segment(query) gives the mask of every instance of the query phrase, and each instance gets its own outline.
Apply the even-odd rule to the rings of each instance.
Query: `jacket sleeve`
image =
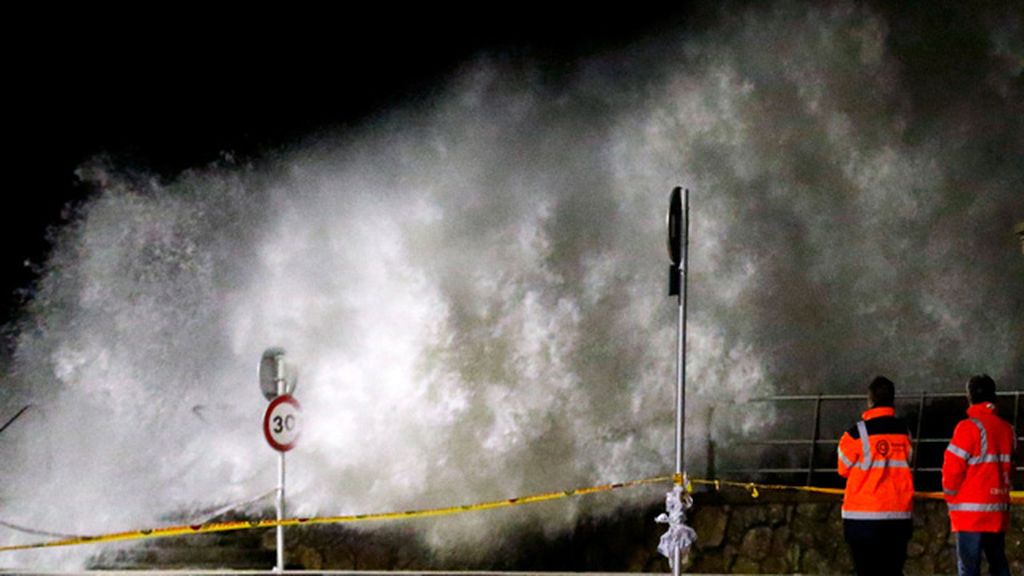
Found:
[[[839,441],[837,470],[839,475],[845,478],[848,477],[850,470],[861,458],[861,443],[853,438],[848,432],[845,432]]]
[[[942,472],[942,482],[944,495],[948,501],[956,495],[962,485],[968,466],[967,460],[976,452],[976,433],[971,433],[977,429],[965,421],[961,421],[956,428],[950,443],[945,451]]]

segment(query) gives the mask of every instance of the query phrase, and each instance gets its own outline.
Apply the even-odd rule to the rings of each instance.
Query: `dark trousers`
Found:
[[[850,550],[857,576],[901,576],[906,558],[907,548],[913,529],[912,519],[902,519],[900,520],[843,520],[844,536]]]
[[[1005,534],[1001,532],[956,532],[958,576],[980,576],[981,564],[981,556],[983,552],[989,563],[989,571],[992,576],[1010,576],[1008,561],[1005,554]]]

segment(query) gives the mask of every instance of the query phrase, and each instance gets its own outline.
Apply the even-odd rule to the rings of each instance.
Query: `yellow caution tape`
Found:
[[[83,536],[36,543],[0,547],[0,552],[78,545],[105,542],[124,541],[264,528],[321,524],[329,524],[421,518],[495,509],[548,501],[646,485],[667,483],[672,480],[672,476],[660,476],[645,479],[563,491],[550,492],[515,498],[457,506],[409,511],[338,516],[284,519],[280,520],[260,520],[204,523],[88,536]]]
[[[136,540],[285,526],[349,523],[367,521],[380,521],[431,517],[502,508],[592,494],[645,485],[668,483],[680,484],[684,477],[680,475],[671,475],[562,491],[549,492],[520,497],[466,505],[408,511],[320,517],[222,522],[214,522],[87,536],[81,536],[43,542],[0,547],[0,552],[68,546],[106,542]],[[834,495],[843,495],[843,489],[779,484],[767,484],[731,481],[718,479],[712,480],[685,478],[687,483],[709,485],[718,490],[723,486],[741,488],[750,492],[753,499],[760,496],[759,490],[778,490],[807,492]],[[917,492],[915,498],[944,500],[942,492]],[[1024,504],[1024,491],[1011,492],[1011,503],[1017,505]]]
[[[714,479],[716,480],[691,479],[692,483],[715,486],[715,490],[720,490],[722,486],[742,488],[750,492],[753,498],[759,497],[758,489],[765,490],[795,491],[834,495],[843,495],[844,491],[842,488],[826,488],[807,486],[776,484],[767,484],[743,482]],[[914,496],[918,499],[939,500],[946,500],[943,492],[916,492]],[[1012,491],[1010,497],[1010,503],[1016,505],[1024,504],[1024,491]]]

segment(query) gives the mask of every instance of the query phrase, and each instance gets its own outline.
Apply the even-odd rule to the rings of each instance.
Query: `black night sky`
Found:
[[[189,13],[170,10],[148,14],[85,10],[53,20],[41,10],[23,17],[6,40],[8,115],[6,125],[8,210],[0,250],[0,315],[11,318],[35,277],[32,267],[47,256],[49,228],[60,225],[73,204],[91,192],[76,180],[74,171],[83,162],[99,155],[164,177],[217,160],[224,153],[247,159],[320,133],[341,131],[388,109],[425,98],[468,61],[479,56],[536,61],[556,80],[581,58],[617,48],[668,27],[677,27],[712,11],[702,6],[629,12],[524,9],[510,5],[497,9],[363,7],[350,13]]]
[[[226,152],[244,160],[321,133],[336,133],[394,107],[424,99],[473,58],[485,57],[529,61],[556,82],[586,57],[631,47],[638,39],[657,37],[660,33],[707,29],[748,3],[687,2],[674,8],[642,8],[626,11],[503,5],[484,9],[363,7],[353,12],[221,12],[80,10],[54,15],[37,8],[10,20],[4,44],[7,105],[6,220],[0,244],[0,316],[11,319],[31,289],[36,267],[48,254],[48,231],[63,222],[74,203],[91,193],[73,175],[77,166],[99,155],[165,177],[215,161]],[[891,49],[907,64],[902,84],[911,90],[918,111],[957,102],[984,105],[972,67],[987,49],[981,17],[969,2],[870,2],[889,20]]]

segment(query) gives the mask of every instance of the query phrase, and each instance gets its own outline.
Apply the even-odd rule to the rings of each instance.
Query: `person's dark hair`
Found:
[[[996,399],[996,386],[994,380],[986,374],[971,376],[968,381],[966,387],[970,404],[976,404],[984,402],[994,402]]]
[[[872,407],[893,407],[895,398],[895,386],[893,382],[882,376],[877,376],[870,384],[868,388],[868,396],[869,402]]]

